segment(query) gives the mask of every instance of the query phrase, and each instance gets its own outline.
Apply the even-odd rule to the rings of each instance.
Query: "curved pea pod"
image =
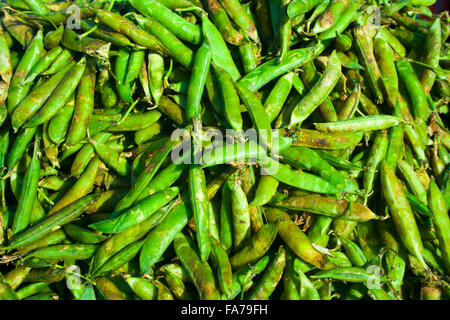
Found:
[[[188,47],[169,30],[164,26],[154,19],[148,19],[138,15],[134,15],[135,18],[139,25],[145,30],[149,32],[159,39],[164,46],[170,51],[170,55],[179,63],[184,67],[191,70],[194,59],[194,52]]]
[[[198,291],[200,298],[204,300],[220,300],[220,294],[216,286],[214,277],[211,269],[207,262],[202,262],[193,242],[186,236],[179,232],[174,239],[174,249],[183,266],[188,272],[189,275]]]
[[[286,256],[284,247],[280,246],[272,261],[262,276],[258,283],[255,287],[250,294],[247,299],[252,300],[268,300],[274,291],[278,283],[281,279],[284,270],[286,265]]]
[[[358,203],[351,203],[345,200],[338,200],[321,196],[316,194],[309,194],[297,196],[293,196],[285,197],[277,193],[273,198],[269,204],[276,207],[298,211],[307,211],[307,212],[319,214],[335,218],[363,222],[378,219],[380,218],[368,208]]]
[[[225,117],[229,125],[235,130],[241,130],[243,126],[243,122],[240,109],[239,108],[240,100],[235,87],[232,79],[230,75],[224,70],[218,67],[214,67],[215,74],[217,78],[221,93],[223,101],[223,105]]]
[[[172,207],[169,205],[160,210],[147,219],[138,224],[112,236],[108,239],[99,247],[94,256],[92,265],[90,269],[90,273],[95,272],[113,256],[127,246],[143,238],[149,231],[160,223],[169,212]]]
[[[425,91],[416,74],[409,61],[404,59],[402,60],[397,60],[396,65],[398,73],[407,90],[412,103],[414,117],[417,121],[417,119],[421,119],[425,122],[427,121],[431,110],[430,109],[426,97]]]
[[[94,232],[88,229],[83,228],[75,224],[68,224],[63,227],[64,232],[72,239],[78,242],[85,244],[97,244],[106,240],[108,238],[107,237]]]
[[[33,138],[36,132],[36,128],[26,128],[21,130],[13,144],[7,155],[6,161],[6,165],[8,169],[8,172],[11,172],[16,165],[18,164],[25,152],[29,144]]]
[[[423,246],[417,225],[409,203],[403,191],[403,188],[400,180],[395,175],[394,171],[383,161],[381,165],[381,186],[384,198],[389,208],[395,227],[402,242],[406,248],[419,262],[426,270],[428,269],[422,256]]]
[[[78,244],[64,244],[62,245],[56,245],[38,249],[26,255],[26,258],[34,257],[46,260],[68,260],[72,259],[77,260],[83,260],[91,258],[98,246],[94,245]]]
[[[162,55],[155,53],[148,53],[148,76],[149,86],[154,102],[158,105],[162,95],[163,95],[164,86],[163,82],[164,72],[164,60]]]
[[[95,286],[106,299],[107,300],[126,300],[126,297],[124,293],[110,280],[105,277],[97,277],[99,278],[95,278]]]
[[[135,131],[143,129],[155,123],[161,117],[161,113],[155,109],[150,111],[139,114],[131,115],[115,124],[114,124],[107,128],[107,131],[112,132],[116,132]]]
[[[97,276],[102,275],[108,272],[117,270],[118,269],[130,261],[138,254],[142,247],[144,240],[140,240],[130,244],[117,253],[113,256],[100,267],[92,274],[93,277]]]
[[[353,132],[324,132],[316,130],[305,129],[301,129],[296,133],[295,138],[292,144],[294,146],[303,146],[315,149],[328,149],[332,150],[337,149],[343,149],[350,148],[355,146],[362,140],[363,136],[363,132],[359,131]]]
[[[224,70],[227,71],[234,81],[240,78],[240,74],[234,62],[223,38],[219,31],[214,25],[208,18],[206,14],[202,14],[202,29],[205,38],[208,43],[211,44],[211,58],[213,63]]]
[[[255,192],[255,196],[250,204],[252,206],[262,206],[268,203],[275,194],[278,186],[280,182],[271,176],[265,175],[261,177]]]
[[[291,112],[289,127],[301,123],[326,99],[336,85],[341,73],[341,63],[336,51],[333,51],[328,61],[327,66],[320,80],[318,80],[304,97],[299,102]]]
[[[129,2],[134,8],[145,16],[156,20],[172,32],[179,38],[190,43],[197,44],[201,44],[202,32],[200,27],[189,22],[177,14],[173,12],[168,8],[155,0],[133,0]]]
[[[16,249],[32,243],[36,240],[40,239],[47,235],[52,231],[72,221],[81,215],[84,211],[99,195],[98,194],[94,194],[82,198],[74,202],[50,216],[49,216],[39,223],[18,234],[11,238],[11,240],[6,248],[9,249]]]
[[[241,268],[249,264],[253,264],[258,260],[268,251],[276,237],[277,233],[277,227],[276,223],[269,223],[262,226],[251,238],[248,244],[246,245],[240,250],[233,255],[230,259],[231,266],[235,269]]]
[[[358,9],[361,5],[361,1],[351,1],[345,0],[341,1],[332,1],[332,3],[337,4],[343,4],[345,9],[340,13],[334,12],[335,17],[335,21],[331,18],[327,8],[319,19],[314,26],[312,32],[316,32],[316,25],[324,21],[331,22],[331,26],[329,25],[322,25],[318,38],[322,40],[330,39],[334,38],[338,35],[345,31],[349,25],[353,22],[357,14]],[[325,17],[325,20],[320,20],[321,17]]]
[[[94,106],[94,92],[96,80],[95,70],[95,66],[92,65],[92,60],[90,60],[81,78],[80,83],[75,101],[75,103],[72,120],[70,125],[65,144],[67,147],[73,146],[81,142],[85,138],[88,127]]]
[[[58,46],[59,46],[64,30],[64,25],[60,25],[59,27],[52,31],[47,32],[44,37],[44,47],[47,49],[52,49]]]
[[[315,218],[313,225],[308,229],[307,235],[311,242],[323,247],[326,248],[329,240],[329,232],[331,224],[333,221],[333,219],[329,217],[320,215]]]
[[[289,72],[279,78],[277,82],[271,90],[269,95],[266,99],[264,103],[264,108],[271,122],[275,120],[281,111],[282,107],[288,96],[291,90],[293,81],[295,74],[294,72]]]
[[[66,50],[68,49],[63,49],[63,50],[56,58],[48,69],[41,73],[41,76],[46,75],[51,75],[58,72],[62,69],[67,65],[72,62],[74,58],[71,52],[72,51]]]
[[[194,221],[196,227],[197,241],[202,261],[207,261],[210,253],[210,241],[209,234],[210,230],[209,219],[211,205],[207,196],[206,185],[206,180],[204,172],[200,167],[195,166],[191,166],[189,170],[189,185],[190,199]]]
[[[2,27],[0,27],[0,78],[9,85],[12,77],[13,71],[12,65],[11,62],[10,52],[5,36],[5,32],[4,32]]]
[[[99,25],[92,22],[88,20],[81,19],[79,22],[82,30],[86,32],[91,31],[91,35],[96,38],[109,42],[113,45],[120,46],[135,46],[126,36],[121,33],[116,32],[108,31],[102,28],[98,28]],[[91,29],[97,26],[97,29],[93,30]]]
[[[44,104],[64,78],[66,74],[74,65],[74,62],[70,63],[60,71],[53,75],[31,91],[20,103],[14,110],[11,116],[11,120],[13,128],[17,129],[21,126],[36,114],[36,113]]]
[[[47,121],[57,114],[67,103],[72,95],[75,91],[77,86],[81,79],[85,69],[86,65],[86,60],[83,56],[75,66],[68,71],[64,78],[54,90],[51,95],[41,108],[29,121],[25,123],[24,127],[33,127],[41,124]]]
[[[49,212],[48,214],[51,215],[72,203],[77,200],[85,196],[93,189],[94,185],[95,178],[99,169],[100,161],[96,156],[90,162],[88,166],[81,176],[62,198],[57,202],[55,204]]]
[[[39,30],[34,37],[30,42],[25,52],[15,70],[10,82],[10,85],[8,93],[7,104],[8,113],[11,114],[19,103],[24,99],[28,92],[32,84],[25,85],[21,85],[21,83],[26,77],[32,68],[37,62],[40,58],[41,54],[43,50],[43,35],[41,30]]]
[[[347,176],[347,174],[337,170],[332,166],[318,154],[315,151],[305,147],[292,147],[281,153],[284,158],[289,160],[287,162],[298,169],[305,169],[310,170],[333,185],[337,188],[346,192],[356,194],[360,193],[357,187]],[[295,160],[300,158],[305,158],[309,160],[309,167],[303,165],[305,161],[301,161],[300,166],[298,166]]]
[[[150,272],[152,266],[158,261],[179,232],[186,226],[191,215],[192,214],[186,202],[181,202],[174,205],[173,209],[155,229],[150,232],[146,239],[140,255],[140,269],[142,274]]]
[[[178,187],[172,187],[159,192],[151,196],[146,198],[125,212],[119,215],[115,215],[114,212],[112,218],[89,225],[92,229],[98,230],[104,233],[118,233],[136,225],[148,218],[176,197],[179,191]]]
[[[217,268],[217,275],[219,286],[221,290],[225,295],[229,296],[231,292],[230,291],[232,284],[232,267],[229,260],[227,253],[218,240],[211,238],[212,257],[214,262]]]
[[[38,157],[38,145],[37,140],[34,145],[34,149],[33,156],[26,170],[24,178],[22,182],[22,186],[15,215],[12,227],[12,232],[16,234],[26,229],[30,223],[34,202],[36,201],[38,184],[40,176],[40,161]]]
[[[349,282],[365,282],[369,281],[374,278],[374,273],[367,270],[363,268],[357,267],[341,267],[336,269],[320,271],[316,274],[309,276],[313,279],[332,279],[344,281]],[[380,277],[380,281],[387,281],[386,277]]]
[[[38,76],[43,72],[48,69],[62,51],[63,50],[61,47],[57,46],[49,50],[32,68],[26,77],[21,83],[23,85],[33,82],[36,78]]]
[[[62,143],[65,139],[73,113],[75,104],[74,94],[67,104],[61,109],[59,113],[54,116],[49,122],[47,129],[49,138],[56,144]]]
[[[302,260],[312,264],[320,269],[326,270],[335,266],[327,258],[315,249],[309,239],[291,219],[287,213],[275,208],[271,208],[265,211],[267,219],[271,222],[276,222],[278,225],[278,233],[283,240],[294,253]]]
[[[239,46],[245,44],[245,39],[243,35],[236,29],[234,27],[231,22],[226,10],[222,6],[219,1],[215,0],[208,0],[206,4],[207,4],[208,10],[212,16],[212,20],[227,42],[231,44]]]
[[[279,181],[286,184],[303,190],[320,193],[329,194],[337,194],[341,192],[341,191],[331,184],[325,180],[317,176],[301,171],[297,170],[293,170],[286,166],[269,157],[265,157],[265,158],[259,161],[258,162],[265,171],[266,174],[270,175]]]
[[[190,124],[192,121],[199,120],[201,111],[201,106],[200,102],[204,89],[211,62],[212,53],[210,45],[208,41],[204,41],[201,46],[196,53],[194,61],[194,64],[187,90],[186,113],[186,121]]]
[[[70,50],[87,54],[91,56],[100,58],[104,60],[108,60],[109,51],[111,44],[105,41],[98,39],[93,38],[86,36],[79,40],[79,35],[75,32],[68,28],[65,28],[62,36],[61,43],[64,47]]]
[[[448,215],[448,211],[446,205],[445,200],[435,182],[431,179],[430,184],[428,191],[428,199],[429,207],[433,215],[433,223],[435,227],[436,231],[436,235],[438,239],[439,243],[439,247],[444,264],[447,270],[450,270],[450,243],[449,239],[450,227],[450,221]]]
[[[255,160],[260,158],[266,155],[266,152],[256,143],[252,141],[250,141],[243,143],[239,142],[235,143],[227,143],[223,145],[219,145],[216,147],[209,150],[204,150],[201,160],[202,166],[203,168],[223,164],[238,163]]]
[[[235,0],[219,0],[222,5],[228,14],[231,18],[241,30],[245,31],[247,35],[250,39],[256,43],[259,43],[259,38],[255,24],[250,14],[247,13],[247,12],[240,2]]]
[[[339,238],[339,241],[341,241],[343,245],[346,255],[350,261],[353,266],[360,267],[364,266],[368,261],[364,253],[358,245],[352,241],[348,239],[344,238]]]
[[[144,277],[128,277],[125,279],[127,283],[136,295],[137,296],[143,300],[156,300],[157,292],[157,287],[150,281]]]
[[[351,3],[351,1],[345,0],[331,0],[324,12],[319,16],[313,27],[312,32],[316,34],[323,32],[329,29],[334,26],[337,22],[340,16],[344,15],[344,11]]]
[[[285,56],[282,62],[279,63],[278,58],[274,58],[260,65],[237,81],[242,85],[246,87],[253,92],[259,89],[272,80],[283,74],[292,70],[302,64],[312,60],[320,54],[325,48],[324,44],[321,41],[321,43],[311,46],[303,48],[291,50]]]
[[[95,142],[95,140],[91,140],[89,141],[94,148],[95,152],[101,160],[105,163],[120,175],[124,177],[129,177],[131,172],[130,164],[127,160],[121,153],[114,151],[111,147],[106,144],[100,143]]]
[[[346,132],[363,131],[380,130],[387,129],[394,126],[400,125],[406,122],[402,119],[394,116],[384,115],[373,115],[369,116],[359,117],[352,119],[326,123],[314,123],[315,127],[320,131],[335,132]]]

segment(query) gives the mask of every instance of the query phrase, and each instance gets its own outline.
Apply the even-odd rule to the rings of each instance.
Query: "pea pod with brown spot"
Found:
[[[345,200],[338,200],[321,196],[316,194],[309,194],[286,197],[280,194],[276,194],[272,199],[269,205],[280,208],[297,211],[306,211],[308,212],[346,220],[363,222],[380,218],[368,208],[358,203],[350,203]]]
[[[83,260],[88,259],[93,256],[94,253],[98,246],[94,245],[78,244],[64,244],[62,245],[58,245],[50,246],[38,249],[28,254],[26,258],[30,257],[34,257],[46,260],[68,260],[72,259],[77,260]]]
[[[286,244],[296,255],[298,257],[304,261],[309,263],[323,270],[327,270],[336,266],[328,260],[323,254],[316,250],[309,239],[297,225],[292,221],[287,213],[275,208],[271,208],[265,211],[267,219],[271,222],[276,222],[278,226],[278,233],[281,238]]]

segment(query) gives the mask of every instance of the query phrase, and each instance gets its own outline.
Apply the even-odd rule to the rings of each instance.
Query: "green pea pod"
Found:
[[[193,44],[200,44],[202,36],[200,27],[189,22],[170,10],[170,9],[155,0],[133,0],[129,3],[138,11],[145,16],[156,20],[182,40],[186,41]]]
[[[35,141],[33,155],[29,165],[28,165],[23,181],[17,208],[12,227],[12,232],[15,234],[19,233],[27,228],[30,222],[30,218],[33,208],[34,203],[37,197],[37,191],[40,174],[40,162],[38,156],[38,143]]]
[[[150,53],[148,55],[149,66],[148,64],[149,86],[153,99],[157,105],[159,102],[163,93],[164,87],[163,83],[164,71],[164,59],[160,54]]]
[[[155,195],[148,197],[120,215],[114,214],[112,218],[89,225],[92,229],[98,230],[104,233],[118,233],[136,225],[149,218],[149,217],[171,201],[178,194],[179,190],[177,187],[172,187],[157,193]]]
[[[98,39],[85,36],[81,39],[80,39],[78,34],[72,30],[68,28],[66,28],[63,33],[61,43],[64,47],[70,50],[83,53],[90,55],[94,57],[100,57],[107,60],[109,49],[111,44],[105,41]]]
[[[366,282],[373,278],[374,274],[370,272],[363,268],[357,267],[340,267],[342,268],[331,269],[333,270],[320,271],[316,274],[309,276],[313,279],[332,279],[350,282]],[[381,277],[382,280],[386,281],[385,277]]]
[[[311,242],[321,246],[325,248],[327,246],[329,239],[329,231],[331,224],[334,220],[330,217],[318,215],[315,219],[313,224],[308,231],[307,235]]]
[[[288,6],[287,13],[289,17],[291,19],[302,14],[306,13],[311,10],[315,8],[316,6],[320,5],[321,0],[292,0]]]
[[[97,245],[73,244],[66,245],[56,245],[43,248],[33,251],[25,257],[34,257],[42,259],[55,260],[64,260],[68,259],[83,260],[91,258],[97,248]]]
[[[276,57],[262,64],[244,76],[239,80],[239,84],[243,85],[253,92],[259,89],[272,80],[290,71],[304,63],[312,60],[318,56],[325,48],[326,41],[315,45],[303,48],[292,50],[287,53],[284,58],[280,63]]]
[[[7,155],[6,161],[6,165],[9,173],[15,166],[21,159],[25,153],[28,146],[35,134],[37,129],[36,127],[32,128],[27,128],[21,129],[13,145],[9,151]]]
[[[261,177],[255,192],[255,196],[250,205],[262,206],[269,202],[276,192],[277,188],[280,182],[271,176],[265,175]]]
[[[239,1],[235,0],[219,0],[222,5],[228,14],[231,18],[241,30],[245,31],[250,39],[258,44],[259,39],[256,27],[252,17],[248,14],[243,6]]]
[[[337,200],[325,197],[315,194],[295,195],[287,197],[280,194],[276,194],[269,204],[276,207],[298,211],[304,211],[324,215],[330,217],[362,222],[379,219],[379,217],[368,208],[358,203],[351,203],[345,200]]]
[[[142,247],[144,240],[141,240],[130,244],[117,253],[106,262],[99,268],[94,272],[93,276],[97,276],[102,275],[110,271],[114,271],[118,269],[131,260],[137,255]]]
[[[127,283],[136,295],[140,298],[144,300],[156,300],[157,290],[156,286],[152,284],[149,280],[143,277],[127,277],[126,280]]]
[[[270,92],[269,96],[266,99],[264,103],[264,108],[271,122],[276,119],[280,112],[282,107],[288,96],[291,90],[292,86],[293,79],[295,74],[292,72],[288,72],[288,73],[279,78],[279,79]]]
[[[100,160],[95,156],[90,162],[86,169],[80,177],[75,183],[59,201],[55,203],[55,204],[49,212],[49,215],[51,215],[57,211],[65,207],[76,200],[81,198],[89,193],[93,188],[94,183],[100,164]]]
[[[235,269],[241,268],[248,264],[252,264],[258,260],[268,251],[272,244],[275,239],[277,232],[277,225],[274,223],[269,223],[262,226],[251,238],[248,244],[241,249],[233,255],[230,259],[231,266]]]
[[[277,252],[272,261],[254,289],[252,291],[248,297],[249,300],[268,300],[272,294],[281,278],[286,265],[285,250],[281,245]]]
[[[8,113],[11,114],[20,102],[24,99],[28,92],[32,84],[25,85],[21,85],[21,83],[26,77],[30,71],[33,67],[39,60],[43,50],[43,35],[41,30],[39,30],[34,37],[27,47],[27,48],[18,65],[15,69],[14,73],[11,79],[10,86],[8,93],[7,105]]]
[[[171,151],[175,144],[175,141],[172,141],[169,136],[165,141],[159,152],[154,156],[144,170],[140,173],[135,182],[131,187],[129,191],[119,202],[115,207],[114,211],[119,212],[123,211],[131,207],[136,200],[153,178],[164,160]]]
[[[100,292],[106,300],[126,300],[126,297],[124,293],[110,280],[105,277],[99,277],[95,279],[95,283],[96,287]]]
[[[67,136],[65,145],[69,147],[78,144],[85,138],[87,130],[94,107],[94,92],[96,76],[94,67],[89,62],[81,78],[76,98],[73,116]]]
[[[37,76],[38,76],[43,72],[49,68],[51,64],[52,64],[62,51],[63,50],[61,47],[57,46],[49,50],[42,58],[42,59],[37,62],[30,71],[25,79],[21,82],[23,86],[24,85],[33,82]]]
[[[86,65],[85,63],[86,59],[82,58],[70,71],[66,74],[64,78],[54,90],[51,95],[41,108],[24,126],[27,127],[33,127],[43,123],[52,118],[56,114],[66,105],[81,79]]]
[[[96,233],[92,231],[81,227],[76,225],[77,224],[68,224],[63,227],[64,232],[71,238],[76,241],[85,244],[96,244],[105,241],[107,238],[104,236]]]
[[[396,63],[397,70],[401,79],[405,86],[409,94],[412,103],[413,109],[414,119],[421,119],[425,122],[427,121],[431,110],[429,108],[426,97],[425,91],[423,87],[409,62],[405,60],[397,60]]]
[[[326,270],[335,266],[328,259],[314,248],[308,238],[290,218],[288,214],[276,208],[271,208],[265,211],[267,219],[271,222],[276,222],[278,225],[278,233],[281,238],[294,253],[298,257],[304,261],[312,264],[320,269]]]
[[[211,48],[211,58],[213,63],[224,70],[227,71],[234,81],[240,78],[240,73],[235,65],[230,53],[222,36],[219,31],[214,25],[208,18],[206,14],[202,14],[202,30],[206,41],[210,44]]]
[[[69,127],[70,121],[72,117],[75,105],[75,97],[73,94],[68,103],[61,109],[59,113],[54,116],[49,122],[47,129],[49,138],[56,144],[59,144],[63,142],[67,133]]]
[[[135,15],[134,17],[140,26],[145,30],[149,32],[159,39],[164,46],[170,51],[170,55],[179,63],[184,67],[191,70],[193,64],[194,58],[194,52],[188,47],[169,30],[164,26],[157,21],[153,19],[147,19],[141,16]]]
[[[187,224],[191,214],[190,206],[186,203],[189,201],[183,200],[176,204],[175,204],[172,210],[156,228],[150,232],[146,239],[140,254],[140,269],[142,274],[146,273],[150,273],[152,265],[158,261],[177,235]]]
[[[301,123],[323,102],[335,86],[339,78],[341,70],[341,65],[340,60],[335,51],[334,51],[329,58],[327,66],[320,80],[316,82],[309,92],[305,95],[295,107],[291,114],[290,122],[290,126]]]
[[[211,61],[212,53],[210,45],[208,41],[204,41],[201,46],[198,50],[195,56],[193,68],[187,92],[187,104],[185,112],[186,112],[186,120],[189,124],[194,120],[199,120],[200,115],[201,111],[201,105],[200,103],[204,88],[205,87],[206,77],[209,71]]]
[[[62,35],[64,31],[64,25],[60,25],[59,27],[52,31],[47,32],[44,37],[44,47],[47,49],[52,49],[58,46],[59,46],[60,42],[62,38]]]
[[[95,155],[95,151],[92,145],[90,143],[84,144],[75,157],[72,163],[71,170],[71,175],[75,177],[79,177],[84,171],[88,165],[90,161]],[[93,140],[97,143],[104,143],[111,137],[111,133],[106,132],[102,132],[93,136],[91,140]]]
[[[116,59],[114,67],[114,72],[116,76],[116,87],[120,97],[124,102],[131,103],[133,102],[132,95],[132,91],[130,83],[126,82],[127,67],[129,62],[131,50],[129,48],[121,47],[119,50],[119,54]]]
[[[318,19],[315,24],[312,30],[313,33],[316,34],[323,32],[329,29],[335,25],[341,17],[345,15],[345,10],[351,3],[351,1],[345,0],[331,0],[326,9]]]
[[[17,129],[34,116],[39,109],[43,106],[46,101],[64,78],[67,72],[73,67],[74,63],[72,62],[55,74],[48,79],[43,82],[37,87],[32,90],[31,93],[26,96],[14,110],[11,117],[12,126]]]
[[[272,139],[271,126],[269,118],[265,111],[263,106],[260,100],[256,95],[244,86],[238,82],[236,84],[236,88],[241,99],[246,106],[255,128],[262,145],[267,146],[269,150],[272,148]]]
[[[106,144],[98,143],[93,140],[89,140],[94,149],[96,154],[99,158],[116,172],[120,175],[125,177],[129,177],[131,173],[130,165],[126,158],[121,155],[120,153],[115,151],[110,147]]]
[[[207,3],[208,10],[212,16],[212,20],[227,42],[231,44],[239,46],[245,43],[244,36],[237,30],[233,26],[227,13],[218,0],[208,0]]]
[[[387,129],[391,127],[403,124],[404,120],[400,118],[394,116],[384,115],[374,115],[370,116],[360,117],[348,120],[344,120],[335,122],[327,123],[315,123],[315,128],[321,131],[336,132],[346,132],[363,131],[380,130]]]
[[[233,244],[234,248],[240,248],[244,245],[246,241],[250,239],[251,227],[250,214],[247,199],[245,194],[240,183],[237,181],[233,183],[231,191],[231,207],[232,211],[233,231]]]
[[[42,72],[41,75],[50,75],[54,74],[58,72],[71,62],[73,61],[73,57],[72,53],[68,50],[67,49],[63,49],[63,50],[57,57],[46,71]]]
[[[220,294],[216,287],[214,277],[211,269],[207,262],[202,262],[197,252],[196,252],[194,243],[186,236],[179,232],[174,239],[174,248],[177,255],[180,259],[183,266],[188,272],[190,277],[194,283],[201,299],[206,300],[220,300]]]
[[[0,27],[0,79],[3,79],[4,82],[9,85],[12,77],[13,72],[13,68],[11,63],[11,59],[10,52],[5,35],[5,31],[4,33],[3,27]]]
[[[280,163],[270,157],[266,157],[258,162],[265,170],[266,174],[270,175],[279,181],[286,184],[303,190],[327,194],[337,194],[341,191],[325,180],[317,176],[301,171],[291,169],[285,165]]]
[[[347,28],[353,21],[361,4],[361,1],[351,1],[345,0],[341,1],[337,0],[338,1],[332,1],[329,6],[331,6],[334,4],[343,4],[344,8],[341,13],[335,12],[333,13],[337,15],[333,24],[331,19],[327,8],[319,19],[314,26],[312,31],[317,32],[316,26],[320,24],[325,21],[332,22],[331,27],[330,25],[326,26],[322,24],[320,29],[319,39],[324,40],[333,38],[338,35],[345,31]],[[320,18],[325,17],[325,20]]]
[[[230,261],[226,252],[218,240],[215,239],[211,239],[212,256],[214,260],[217,267],[217,276],[220,288],[222,292],[228,296],[231,294],[230,289],[232,285],[232,271]]]
[[[9,142],[10,138],[9,131],[5,128],[3,128],[0,132],[0,166],[1,168],[5,167],[5,162],[7,155],[9,146]],[[2,210],[6,209],[6,202],[5,193],[6,181],[2,179],[0,182],[1,202],[1,206]],[[0,231],[1,234],[3,235],[2,231]],[[4,229],[2,228],[4,227],[0,228],[0,229]]]
[[[384,198],[390,210],[391,215],[393,219],[395,227],[404,245],[411,254],[416,257],[421,265],[426,269],[428,269],[422,256],[423,248],[422,242],[415,219],[408,201],[403,191],[403,188],[399,179],[395,175],[393,170],[384,162],[381,165],[381,185]]]
[[[143,129],[155,123],[161,117],[161,113],[157,110],[153,110],[135,115],[130,115],[124,119],[117,122],[114,120],[112,121],[112,125],[107,127],[107,131],[114,132],[135,131]]]
[[[431,179],[428,191],[428,201],[430,209],[433,215],[433,223],[435,227],[436,231],[436,235],[439,241],[439,247],[443,261],[448,272],[450,268],[450,263],[449,244],[448,231],[450,226],[450,222],[447,213],[447,209],[446,205],[445,200],[435,182]]]
[[[84,211],[99,195],[97,194],[93,194],[82,198],[74,202],[50,216],[49,216],[41,222],[14,236],[11,240],[6,248],[9,249],[15,249],[20,248],[42,238],[56,228],[57,228],[72,221],[81,215]]]
[[[110,31],[100,28],[98,28],[98,24],[96,24],[88,20],[83,19],[79,21],[81,29],[86,32],[91,31],[90,34],[96,38],[109,42],[113,45],[120,46],[135,46],[126,36],[121,33],[114,32]],[[97,29],[93,30],[94,27],[97,27]]]

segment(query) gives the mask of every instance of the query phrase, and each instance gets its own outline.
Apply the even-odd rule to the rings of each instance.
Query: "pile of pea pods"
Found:
[[[450,139],[448,106],[450,99],[450,13],[433,13],[429,8],[436,0],[122,0],[113,1],[1,0],[0,9],[0,300],[420,300],[450,300]]]

